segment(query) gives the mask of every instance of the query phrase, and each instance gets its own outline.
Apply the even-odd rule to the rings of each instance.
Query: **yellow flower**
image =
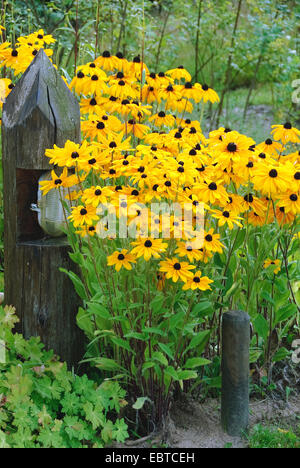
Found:
[[[281,263],[279,259],[271,260],[273,259],[267,258],[264,263],[264,268],[266,269],[270,267],[272,267],[274,274],[276,274],[281,270],[280,265]]]
[[[117,251],[115,252],[111,255],[107,257],[107,265],[110,266],[115,266],[116,271],[121,271],[119,270],[123,267],[127,270],[132,270],[132,266],[131,263],[136,263],[134,256],[125,249],[122,249],[121,252]]]
[[[188,281],[184,284],[182,289],[184,290],[188,290],[189,289],[194,290],[199,289],[203,291],[207,290],[211,290],[210,284],[214,282],[206,276],[202,276],[202,275],[201,271],[196,271],[198,272],[194,273],[192,278],[188,279]]]
[[[68,139],[64,147],[59,149],[55,144],[53,149],[46,149],[45,155],[50,158],[50,164],[55,164],[61,166],[73,167],[77,165],[79,161],[89,159],[90,154],[94,148],[85,140],[81,145],[73,142]]]
[[[46,195],[49,191],[53,189],[57,189],[61,187],[71,187],[77,183],[77,176],[75,175],[68,176],[68,170],[65,166],[61,175],[57,176],[54,170],[51,171],[51,175],[52,179],[50,180],[41,181],[40,184],[41,189],[43,193],[43,195]]]
[[[255,167],[253,174],[253,178],[254,188],[261,191],[264,194],[269,195],[287,191],[289,186],[292,182],[292,178],[290,168],[282,164],[263,164]]]
[[[214,210],[213,213],[213,217],[217,219],[218,219],[218,225],[220,226],[224,226],[222,225],[227,224],[230,230],[232,230],[234,226],[234,224],[242,228],[242,224],[238,221],[243,219],[242,218],[237,216],[234,212],[227,210],[222,211],[222,212],[218,210]]]
[[[290,122],[287,122],[283,125],[272,125],[273,131],[272,129],[273,138],[276,140],[281,140],[283,144],[285,144],[289,142],[294,143],[299,143],[300,141],[300,132],[298,129],[294,128]]]
[[[149,261],[152,256],[155,258],[159,258],[161,253],[165,251],[168,245],[167,243],[164,243],[162,239],[144,238],[143,238],[131,243],[131,245],[135,246],[132,251],[132,254],[136,255],[137,258],[144,257],[145,261]]]
[[[191,265],[186,262],[181,262],[176,258],[168,258],[164,261],[160,262],[160,271],[166,273],[166,279],[172,279],[174,283],[180,279],[181,281],[186,282],[194,276],[190,270],[195,269],[195,265]]]
[[[278,204],[280,207],[284,207],[285,211],[285,213],[292,213],[293,215],[297,215],[300,211],[300,197],[299,193],[296,193],[288,191],[288,192],[282,194],[278,196],[278,200],[279,200]]]
[[[220,238],[220,234],[214,234],[213,228],[212,227],[209,231],[204,233],[204,247],[207,251],[216,252],[222,253],[224,246],[219,240]]]
[[[72,214],[67,218],[70,219],[73,223],[74,227],[76,227],[84,225],[88,225],[88,226],[93,224],[93,221],[98,220],[99,218],[96,214],[96,208],[91,205],[80,205],[76,207],[72,207]]]
[[[197,83],[196,82],[195,87],[201,90],[202,92],[201,98],[199,99],[203,99],[204,104],[205,103],[208,101],[209,101],[212,103],[219,102],[220,100],[218,94],[211,88],[206,84],[202,85],[201,85]]]

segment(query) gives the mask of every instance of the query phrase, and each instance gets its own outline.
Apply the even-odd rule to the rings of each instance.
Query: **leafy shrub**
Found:
[[[127,438],[127,427],[123,419],[109,419],[112,412],[118,413],[126,403],[124,399],[125,393],[116,382],[104,382],[99,386],[85,375],[78,377],[67,370],[66,364],[59,361],[52,351],[45,351],[38,337],[26,340],[19,334],[14,334],[12,330],[17,320],[13,307],[0,308],[0,356],[5,357],[0,364],[0,448],[8,447],[17,448],[65,448],[102,447],[114,440],[122,442]]]

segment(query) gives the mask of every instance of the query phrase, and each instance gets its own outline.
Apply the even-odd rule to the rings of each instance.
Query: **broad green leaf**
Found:
[[[178,379],[181,380],[187,380],[197,378],[198,375],[197,372],[189,370],[182,370],[177,373],[178,375]]]
[[[264,317],[264,316],[260,314],[255,318],[254,322],[254,326],[255,330],[258,334],[261,337],[266,341],[269,331],[269,325],[267,321]]]
[[[204,358],[198,357],[194,357],[196,358],[189,358],[186,362],[184,366],[184,368],[189,369],[194,369],[192,368],[203,366],[211,363],[211,361]]]

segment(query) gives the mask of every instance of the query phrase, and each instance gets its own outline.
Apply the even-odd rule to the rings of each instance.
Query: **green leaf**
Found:
[[[121,367],[117,362],[112,359],[106,358],[102,357],[104,358],[96,358],[95,361],[95,366],[103,370],[112,371],[119,370]]]
[[[168,366],[168,361],[162,352],[156,351],[152,354],[152,359],[156,360],[157,361],[164,366]]]
[[[137,410],[140,410],[144,405],[146,401],[152,402],[151,401],[148,397],[139,397],[133,405],[133,408]]]
[[[282,307],[281,307],[276,311],[275,316],[275,325],[290,318],[291,318],[294,314],[296,318],[297,310],[297,306],[293,303],[289,303]]]
[[[67,269],[62,268],[58,269],[66,274],[67,274],[72,281],[76,291],[80,298],[84,300],[87,300],[87,298],[84,286],[81,280],[80,279],[74,272],[66,270]]]
[[[254,326],[255,330],[258,334],[261,338],[262,337],[266,342],[269,331],[269,325],[266,319],[260,314],[255,318],[254,322]]]
[[[272,358],[272,362],[278,362],[287,358],[290,354],[290,352],[285,348],[283,347],[279,349]]]
[[[156,334],[162,336],[166,336],[166,333],[158,328],[156,327],[146,327],[148,328],[143,328],[142,331],[144,333]]]
[[[172,351],[169,346],[163,343],[158,343],[159,346],[162,350],[166,354],[170,357],[170,359],[174,360],[174,355]]]
[[[111,339],[112,342],[118,346],[119,346],[125,349],[131,353],[136,354],[131,348],[129,342],[128,342],[125,340],[115,336],[112,336]]]
[[[210,330],[206,330],[204,331],[198,332],[192,339],[189,345],[186,349],[183,354],[192,349],[197,348],[197,354],[201,354],[205,348],[206,345],[208,341],[211,332]]]
[[[198,357],[194,357],[196,358],[189,358],[186,362],[184,366],[184,368],[189,369],[194,369],[192,368],[203,366],[211,363],[211,361],[204,358]]]
[[[195,378],[197,378],[198,375],[197,372],[188,370],[182,370],[184,371],[180,371],[176,374],[178,374],[178,379],[181,380],[187,380]]]
[[[177,372],[174,367],[170,366],[168,366],[165,370],[164,372],[171,377],[176,381],[179,381]]]

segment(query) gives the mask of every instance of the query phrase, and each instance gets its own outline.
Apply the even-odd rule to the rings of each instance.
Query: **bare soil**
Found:
[[[200,403],[189,397],[184,396],[181,400],[176,402],[173,406],[170,413],[171,415],[169,419],[165,424],[164,430],[155,435],[146,437],[135,442],[131,441],[124,444],[123,447],[129,446],[133,448],[165,447],[172,448],[248,448],[247,437],[231,437],[223,432],[220,422],[221,417],[220,400],[216,398],[206,399],[205,403]],[[299,423],[300,411],[300,399],[298,395],[297,397],[290,397],[289,401],[275,400],[269,398],[264,400],[252,400],[250,403],[250,428],[259,423],[264,424],[276,424],[280,426],[296,427]]]

